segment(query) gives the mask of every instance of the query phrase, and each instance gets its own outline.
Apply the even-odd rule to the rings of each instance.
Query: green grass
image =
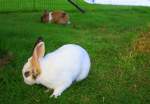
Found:
[[[72,7],[65,8],[70,15],[71,19],[71,24],[67,26],[58,25],[52,24],[44,24],[40,23],[40,17],[42,13],[41,11],[37,12],[24,12],[2,13],[0,15],[0,51],[7,50],[12,53],[14,58],[11,63],[0,69],[0,104],[150,104],[150,53],[140,53],[132,51],[133,44],[137,39],[142,32],[148,32],[150,28],[150,8],[140,7],[115,6],[111,6],[89,5],[82,3],[82,6],[87,10],[87,14],[82,14],[77,11]],[[70,43],[79,44],[87,50],[91,57],[92,65],[90,73],[87,79],[81,82],[74,84],[69,88],[57,99],[49,98],[51,93],[44,93],[45,88],[41,86],[37,85],[30,86],[26,85],[23,81],[22,72],[22,68],[24,64],[31,55],[32,49],[35,41],[38,36],[42,36],[44,38],[46,45],[46,51],[47,53],[56,49],[64,44]]]

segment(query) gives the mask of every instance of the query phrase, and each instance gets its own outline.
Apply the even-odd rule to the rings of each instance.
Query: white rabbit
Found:
[[[65,45],[59,48],[53,52],[49,53],[45,56],[44,55],[45,51],[45,47],[44,42],[40,39],[38,39],[37,44],[36,44],[34,49],[33,54],[28,60],[28,61],[24,66],[22,72],[24,80],[25,83],[30,85],[35,84],[41,84],[49,89],[53,89],[54,90],[52,96],[51,94],[51,98],[53,96],[56,98],[61,95],[61,93],[69,87],[74,81],[78,81],[82,80],[86,78],[89,72],[91,63],[90,64],[90,59],[88,54],[84,49],[77,45],[71,44]]]

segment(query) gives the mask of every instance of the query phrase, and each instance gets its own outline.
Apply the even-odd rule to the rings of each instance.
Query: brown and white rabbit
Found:
[[[51,52],[44,56],[45,52],[45,47],[44,42],[40,39],[39,39],[36,44],[32,55],[24,66],[22,72],[24,80],[25,83],[29,85],[38,84],[40,84],[48,88],[48,89],[52,89],[54,90],[52,95],[50,96],[54,96],[56,98],[61,95],[63,91],[70,87],[73,82],[76,81],[80,81],[86,78],[88,75],[90,68],[90,64],[91,64],[89,56],[85,49],[79,46],[74,44],[70,44],[64,45],[56,50],[52,52]]]
[[[50,12],[46,10],[45,9],[44,13],[41,18],[41,22],[46,23],[50,23],[63,24],[70,24],[69,17],[69,16],[66,12],[62,11],[54,11]]]

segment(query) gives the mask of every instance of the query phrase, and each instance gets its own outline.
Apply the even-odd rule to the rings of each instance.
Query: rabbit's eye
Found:
[[[25,77],[29,77],[30,76],[30,72],[28,71],[24,73]]]

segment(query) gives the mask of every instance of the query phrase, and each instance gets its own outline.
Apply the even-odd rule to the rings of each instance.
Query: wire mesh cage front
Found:
[[[68,1],[68,0],[0,0],[0,12],[15,11],[28,11],[43,10],[47,9],[52,10],[57,9],[61,9],[65,10],[66,8],[68,11],[68,8],[72,8],[72,4],[71,6],[69,2]],[[82,0],[78,0],[75,2],[79,2]]]

